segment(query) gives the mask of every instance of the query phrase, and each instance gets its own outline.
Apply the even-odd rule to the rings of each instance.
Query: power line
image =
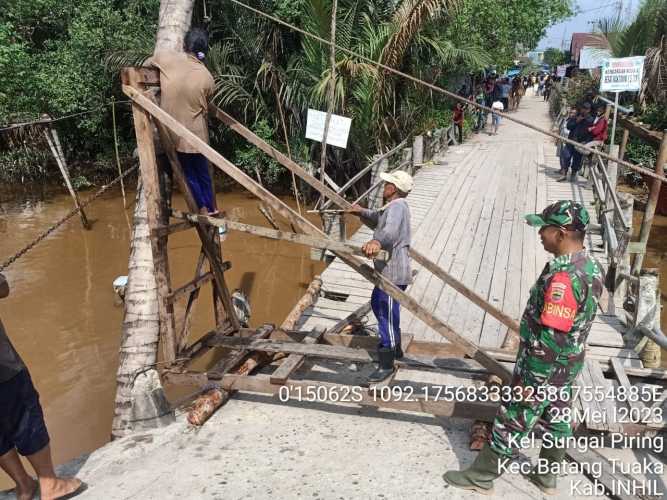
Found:
[[[91,114],[113,104],[110,100],[109,102],[87,110],[66,115],[54,118],[44,118],[26,122],[10,125],[0,128],[0,132],[37,125],[42,125],[57,122],[79,116]],[[122,101],[116,101],[115,104],[120,104],[131,103],[131,100],[126,100]]]
[[[639,165],[636,165],[588,147],[582,144],[531,124],[506,113],[495,110],[464,98],[452,92],[374,60],[346,48],[340,46],[269,14],[236,0],[229,1],[260,16],[264,17],[326,45],[335,47],[336,49],[394,74],[468,105],[470,105],[485,111],[494,113],[506,119],[571,145],[579,147],[588,152],[597,154],[602,158],[613,161],[621,165],[661,181],[667,184],[667,178]]]

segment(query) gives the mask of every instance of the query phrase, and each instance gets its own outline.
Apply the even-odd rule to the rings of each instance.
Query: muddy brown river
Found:
[[[51,438],[55,462],[60,463],[101,446],[108,441],[112,420],[122,309],[112,288],[112,282],[117,276],[127,274],[128,253],[132,207],[125,214],[119,194],[115,193],[94,202],[86,212],[95,225],[91,231],[83,231],[78,218],[73,219],[5,271],[11,287],[10,296],[0,302],[0,315],[10,338],[28,366],[40,394]],[[252,310],[251,326],[267,322],[279,324],[303,294],[313,277],[324,269],[324,264],[310,259],[310,251],[307,247],[231,232],[223,245],[224,259],[232,261],[232,269],[225,274],[230,288],[242,288],[249,294]],[[71,198],[61,194],[39,196],[16,196],[20,200],[0,202],[0,259],[5,259],[70,210]],[[173,287],[192,280],[200,247],[195,231],[187,231],[170,237],[170,263]],[[259,212],[256,199],[242,193],[229,193],[218,196],[218,201],[231,217],[250,224],[268,226],[267,221]],[[208,284],[202,291],[192,324],[192,334],[201,334],[213,326],[211,290]],[[0,490],[11,486],[9,479],[0,472]],[[175,200],[176,208],[183,208],[182,200]],[[286,202],[293,206],[292,199],[284,198]]]
[[[91,205],[87,215],[95,223],[92,231],[83,231],[78,219],[74,219],[5,271],[11,286],[11,295],[0,302],[0,314],[10,337],[29,368],[41,396],[50,433],[55,461],[61,463],[108,442],[111,427],[122,310],[112,289],[112,282],[117,276],[126,274],[132,209],[124,211],[119,193],[112,193]],[[249,293],[252,309],[252,327],[267,322],[280,323],[303,293],[314,276],[323,270],[323,264],[309,259],[309,248],[232,232],[223,245],[224,258],[234,265],[226,274],[230,288],[240,287]],[[5,259],[70,210],[72,201],[64,194],[31,196],[15,193],[9,202],[5,196],[0,197],[0,259]],[[193,230],[172,236],[170,240],[170,262],[173,286],[178,286],[192,279],[200,246]],[[660,268],[663,306],[667,301],[667,217],[656,217],[645,266]],[[267,225],[253,198],[243,193],[219,194],[219,201],[230,217],[255,225]],[[191,332],[202,333],[213,326],[210,285],[201,293]],[[9,479],[0,473],[0,490],[11,486]],[[642,213],[635,212],[635,229],[640,226]],[[667,332],[667,314],[663,314],[662,328]],[[663,353],[663,366],[667,366],[667,353]],[[175,200],[176,208],[182,207],[182,200]]]

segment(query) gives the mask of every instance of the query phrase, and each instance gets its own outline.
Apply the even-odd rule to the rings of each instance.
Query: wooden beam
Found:
[[[184,312],[182,327],[179,335],[177,338],[177,354],[180,358],[183,355],[182,352],[185,348],[190,329],[191,319],[193,310],[195,307],[199,294],[199,288],[197,288],[191,292]],[[194,276],[194,280],[203,275],[203,267],[205,259],[205,255],[202,248],[200,252],[196,266]]]
[[[146,200],[148,226],[153,229],[161,224],[163,207],[160,202],[159,179],[152,128],[149,114],[134,102],[132,108],[136,138],[138,148],[142,186]],[[158,294],[158,306],[160,337],[164,361],[168,364],[172,363],[176,360],[177,343],[174,320],[173,305],[166,300],[170,293],[170,284],[167,245],[166,238],[151,238],[151,243],[155,278]],[[138,86],[137,81],[133,79],[136,75],[130,74],[131,85]]]
[[[631,134],[639,138],[655,147],[659,146],[663,138],[663,133],[657,131],[653,131],[626,117],[618,116],[617,121],[618,125],[627,130]]]
[[[241,363],[251,354],[251,350],[241,350],[222,359],[217,363],[208,371],[207,376],[210,379],[218,379]],[[260,340],[268,338],[274,329],[274,326],[269,324],[265,324],[257,330],[255,332],[248,340]]]
[[[123,90],[130,98],[173,132],[184,138],[213,163],[253,194],[261,199],[305,233],[322,237],[327,237],[323,232],[249,177],[176,120],[132,87],[124,86]],[[497,375],[506,383],[511,382],[511,373],[501,364],[497,362],[477,346],[452,330],[445,322],[438,318],[402,290],[357,258],[336,252],[337,256],[370,281],[400,303],[441,335],[462,347],[468,355]]]
[[[631,395],[631,384],[623,366],[620,361],[616,358],[611,358],[610,361],[612,368],[615,373],[619,383],[622,388],[623,386],[626,391],[626,394]],[[641,411],[643,406],[641,402],[631,397],[627,397],[627,402],[630,408],[635,410],[637,415],[641,415]]]
[[[295,354],[290,354],[284,361],[270,376],[270,383],[283,385],[287,380],[301,365],[305,359],[305,355]],[[313,344],[317,344],[323,336],[325,332],[325,328],[316,328],[311,331],[309,335],[304,338],[303,343],[308,345]]]
[[[44,133],[54,158],[62,175],[67,188],[79,213],[82,225],[86,230],[90,230],[92,227],[81,205],[77,193],[72,185],[69,172],[65,158],[58,136],[57,132],[52,125],[49,125],[44,128]]]
[[[177,210],[172,210],[172,217],[179,218],[195,223],[199,223],[206,224],[217,227],[225,227],[229,229],[266,238],[281,240],[322,249],[341,252],[364,257],[361,247],[349,241],[342,241],[332,240],[328,238],[321,238],[295,233],[246,224],[222,218],[217,218],[196,214],[190,214],[181,212]],[[389,259],[389,253],[384,250],[380,250],[374,260],[378,260],[385,261]]]
[[[328,330],[330,334],[338,334],[344,330],[348,325],[350,325],[356,321],[359,321],[371,311],[371,305],[370,300],[359,307],[345,318],[339,321],[332,327]]]
[[[213,274],[210,271],[194,279],[182,286],[174,290],[167,298],[168,302],[173,303],[182,297],[182,296],[192,292],[200,288],[214,278]],[[231,262],[225,261],[222,266],[224,271],[231,269]]]

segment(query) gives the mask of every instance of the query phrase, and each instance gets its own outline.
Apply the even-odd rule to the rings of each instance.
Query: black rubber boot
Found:
[[[487,442],[482,449],[471,466],[465,470],[459,471],[447,471],[443,476],[444,480],[449,484],[458,488],[475,491],[482,494],[489,495],[493,494],[493,481],[501,475],[499,471],[499,465],[503,457],[494,451]]]
[[[404,355],[402,348],[400,344],[397,344],[395,348],[395,359],[402,359]]]
[[[390,347],[380,347],[378,350],[378,355],[379,361],[377,369],[370,375],[368,379],[370,383],[377,383],[382,381],[393,374],[394,370],[394,366],[395,350]]]
[[[551,472],[541,473],[538,473],[535,467],[532,472],[526,477],[543,492],[547,495],[553,495],[557,494],[557,475]],[[539,458],[547,461],[549,465],[562,462],[565,458],[566,452],[566,448],[549,448],[541,447]]]

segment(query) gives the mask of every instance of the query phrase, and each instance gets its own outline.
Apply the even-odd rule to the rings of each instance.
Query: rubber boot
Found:
[[[447,471],[443,477],[446,482],[451,485],[458,488],[475,491],[484,494],[489,495],[493,494],[493,481],[501,475],[499,471],[499,465],[503,457],[494,451],[487,442],[482,449],[471,466],[465,470],[459,471]]]
[[[567,181],[567,173],[563,173],[557,180],[557,182],[563,182]]]
[[[368,379],[370,383],[377,383],[382,381],[393,374],[394,370],[394,362],[395,352],[394,348],[388,347],[378,347],[378,355],[379,361],[377,369],[370,375]]]
[[[526,477],[544,493],[547,495],[554,495],[558,492],[556,488],[557,482],[557,475],[551,472],[543,473],[538,473],[536,467]],[[546,448],[543,446],[540,451],[539,459],[547,461],[549,465],[562,462],[565,458],[566,452],[566,448]]]
[[[572,172],[570,176],[570,182],[574,183],[575,182],[577,181],[577,172]]]
[[[395,359],[402,359],[404,355],[402,348],[400,344],[397,344],[395,348]]]

